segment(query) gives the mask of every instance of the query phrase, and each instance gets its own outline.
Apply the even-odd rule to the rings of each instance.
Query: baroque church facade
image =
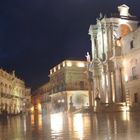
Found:
[[[129,7],[124,4],[118,7],[118,14],[113,14],[109,17],[103,16],[101,13],[95,25],[90,25],[89,32],[91,39],[91,51],[92,59],[89,63],[89,69],[92,73],[93,82],[92,87],[93,85],[92,103],[95,107],[97,95],[101,103],[108,104],[119,103],[123,103],[127,106],[131,107],[133,105],[140,104],[140,82],[139,78],[140,72],[139,73],[140,67],[140,45],[139,47],[140,42],[139,37],[140,33],[140,29],[138,26],[138,22],[135,16],[130,15],[129,11]]]

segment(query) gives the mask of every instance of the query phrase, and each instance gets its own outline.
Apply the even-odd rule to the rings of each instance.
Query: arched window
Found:
[[[130,45],[130,49],[133,49],[134,48],[133,44],[133,40],[131,40]]]

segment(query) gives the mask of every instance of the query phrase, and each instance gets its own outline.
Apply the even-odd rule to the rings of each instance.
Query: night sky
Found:
[[[90,53],[90,36],[88,35],[88,31],[90,24],[95,24],[100,12],[104,14],[117,13],[117,6],[123,4],[127,4],[130,8],[130,14],[135,15],[140,19],[140,0],[8,0],[1,1],[0,4],[0,66],[8,72],[15,70],[17,76],[25,81],[27,86],[31,87],[34,89],[48,81],[49,70],[54,66],[66,59],[85,59],[86,52],[89,51]]]

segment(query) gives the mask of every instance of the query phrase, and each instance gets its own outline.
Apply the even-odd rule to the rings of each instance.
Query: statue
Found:
[[[70,105],[69,111],[72,112],[76,109],[75,108],[73,105],[72,96],[70,96],[70,101],[69,105]]]
[[[89,52],[88,51],[86,56],[85,56],[87,60],[87,62],[90,62],[91,60]]]
[[[103,18],[103,14],[101,12],[99,15],[99,19],[102,19]]]
[[[96,96],[95,100],[100,101],[99,93],[99,89],[97,87],[96,90]]]

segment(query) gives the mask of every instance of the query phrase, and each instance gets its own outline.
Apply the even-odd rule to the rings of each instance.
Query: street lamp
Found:
[[[58,104],[60,108],[59,107],[60,111],[64,110],[64,104],[65,100],[63,99],[59,99],[58,102]],[[62,107],[63,107],[63,108],[62,109]]]

